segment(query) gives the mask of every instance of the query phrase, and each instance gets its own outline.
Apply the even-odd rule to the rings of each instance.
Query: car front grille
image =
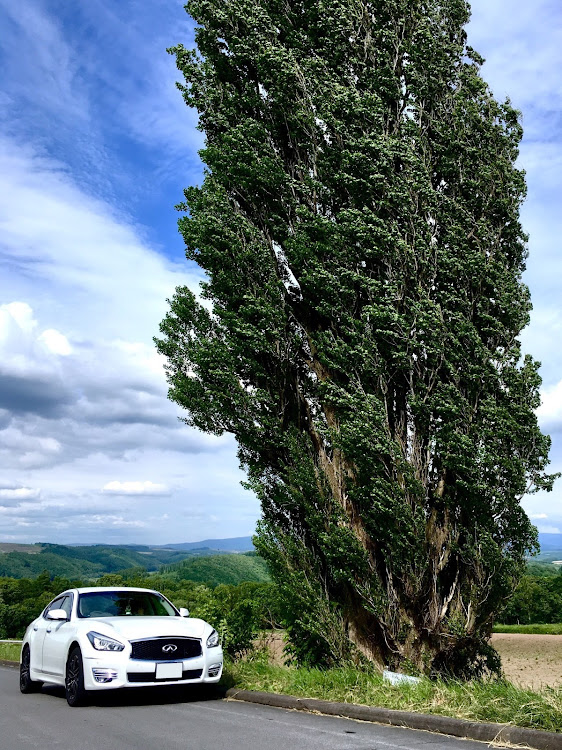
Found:
[[[132,650],[131,658],[139,660],[162,661],[168,660],[173,661],[200,656],[202,653],[201,641],[195,638],[179,637],[163,637],[153,639],[134,641],[131,642]]]
[[[141,672],[137,673],[128,673],[127,676],[128,682],[132,683],[149,682],[169,682],[174,680],[167,678],[157,680],[155,676],[155,672]],[[202,673],[202,669],[196,670],[184,670],[180,679],[185,680],[197,679],[201,677]]]

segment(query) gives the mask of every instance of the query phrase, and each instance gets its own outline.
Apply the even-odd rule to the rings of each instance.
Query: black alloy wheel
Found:
[[[74,707],[84,705],[86,701],[86,691],[84,685],[83,663],[80,649],[76,646],[71,651],[68,658],[66,666],[65,685],[67,702],[69,706]]]
[[[23,649],[20,666],[20,691],[25,694],[38,691],[41,687],[42,683],[31,679],[30,672],[30,648],[26,645]]]

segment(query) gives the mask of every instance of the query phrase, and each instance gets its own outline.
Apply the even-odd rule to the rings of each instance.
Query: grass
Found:
[[[20,657],[21,645],[20,643],[0,643],[0,660],[4,660],[18,662]]]
[[[506,681],[474,681],[465,683],[456,681],[432,681],[424,678],[420,684],[394,686],[384,683],[380,674],[352,668],[343,668],[326,670],[273,666],[263,656],[227,664],[222,682],[227,686],[329,700],[456,717],[471,720],[512,724],[518,726],[562,733],[562,688],[546,688],[538,692],[519,688]]]
[[[562,624],[540,624],[518,625],[505,625],[499,624],[494,626],[494,633],[509,633],[532,634],[562,635]]]

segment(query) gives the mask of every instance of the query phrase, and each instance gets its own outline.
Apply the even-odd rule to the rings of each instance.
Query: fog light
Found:
[[[222,666],[222,663],[215,663],[217,664],[212,664],[208,669],[208,676],[210,677],[214,677],[218,675]]]
[[[117,678],[117,672],[113,670],[107,669],[93,668],[92,670],[95,681],[99,683],[108,683]]]

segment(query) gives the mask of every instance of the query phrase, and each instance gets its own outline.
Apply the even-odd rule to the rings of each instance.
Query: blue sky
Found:
[[[178,409],[166,400],[166,383],[152,341],[174,288],[181,283],[197,289],[200,271],[185,261],[174,208],[187,184],[200,182],[202,170],[197,154],[203,138],[174,84],[179,75],[165,49],[179,41],[190,46],[194,29],[180,2],[173,0],[92,0],[70,3],[65,0],[0,0],[0,253],[3,271],[0,280],[0,541],[25,541],[161,543],[252,534],[259,511],[256,499],[242,488],[233,439],[203,435],[178,422]],[[524,115],[525,138],[520,160],[528,175],[529,195],[522,212],[531,250],[526,276],[535,302],[532,323],[523,335],[524,347],[541,361],[544,384],[540,420],[553,439],[552,470],[562,470],[562,331],[560,238],[562,234],[562,12],[556,0],[514,4],[508,0],[474,0],[468,40],[487,60],[482,73],[499,99],[508,95]],[[524,506],[542,531],[562,531],[561,481],[553,493],[526,499]]]

